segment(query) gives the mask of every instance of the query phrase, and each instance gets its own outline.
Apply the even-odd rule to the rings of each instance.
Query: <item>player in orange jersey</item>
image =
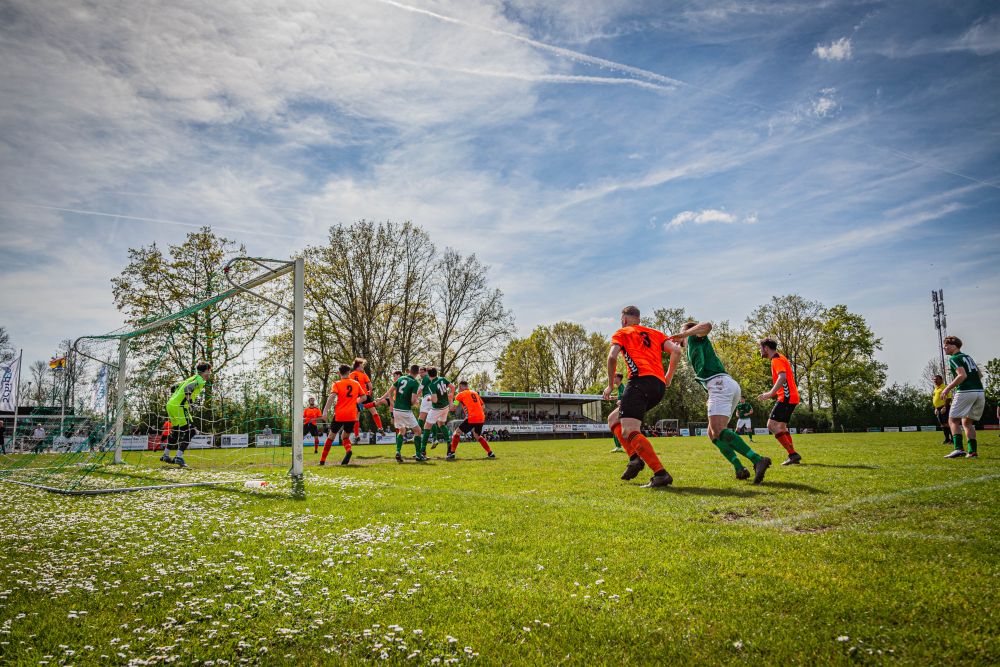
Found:
[[[312,436],[314,440],[314,454],[318,453],[319,437],[319,426],[317,422],[323,415],[323,411],[316,407],[315,402],[315,398],[310,397],[308,400],[308,407],[304,409],[303,418],[303,437]]]
[[[459,392],[454,398],[454,406],[460,405],[465,409],[466,417],[452,436],[450,448],[445,460],[454,461],[456,457],[456,451],[462,434],[475,433],[477,440],[487,453],[487,458],[494,459],[496,458],[482,432],[485,421],[485,414],[483,400],[477,392],[470,389],[467,381],[460,381],[459,386]]]
[[[604,400],[609,400],[614,389],[619,353],[624,359],[630,375],[619,405],[608,417],[609,426],[631,458],[620,479],[631,480],[648,464],[654,474],[646,487],[669,486],[673,480],[660,462],[650,442],[641,432],[642,420],[646,413],[659,403],[671,382],[681,349],[662,332],[640,325],[640,310],[635,306],[627,306],[621,313],[621,328],[611,337],[612,344],[607,362],[608,383],[603,395]],[[664,374],[662,354],[665,350],[670,356],[668,371]]]
[[[365,395],[359,398],[358,403],[363,405],[370,413],[378,431],[382,431],[382,423],[379,415],[376,409],[372,394],[373,386],[371,379],[364,371],[364,367],[366,363],[366,359],[357,356],[353,363],[353,369],[349,377],[359,383],[365,391]],[[355,424],[354,429],[354,434],[356,438],[360,435],[360,418]]]
[[[356,381],[349,378],[351,368],[346,365],[342,365],[338,368],[341,379],[334,383],[329,397],[323,411],[323,416],[329,425],[327,437],[319,465],[324,465],[334,439],[339,432],[346,453],[340,465],[347,465],[352,455],[351,433],[358,418],[358,397],[364,394],[364,388]],[[333,420],[328,419],[330,408],[335,405]]]
[[[787,357],[777,351],[777,342],[769,337],[759,341],[761,356],[770,360],[773,385],[772,389],[757,398],[762,401],[776,397],[776,402],[770,414],[767,426],[770,431],[788,453],[788,457],[781,465],[791,465],[800,463],[801,455],[795,451],[788,425],[792,413],[800,400],[791,365]]]

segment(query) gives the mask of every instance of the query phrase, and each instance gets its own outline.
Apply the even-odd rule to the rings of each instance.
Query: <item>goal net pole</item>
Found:
[[[297,496],[304,495],[303,478],[304,459],[303,448],[303,436],[304,346],[304,258],[300,257],[294,260],[293,285],[294,298],[293,315],[293,386],[292,409],[292,461],[290,473],[293,481],[293,489]]]
[[[116,399],[122,403],[116,411],[114,430],[114,438],[115,448],[114,452],[113,463],[118,464],[123,464],[122,452],[124,420],[124,400],[126,389],[126,369],[129,339],[121,339],[119,345],[117,387]]]

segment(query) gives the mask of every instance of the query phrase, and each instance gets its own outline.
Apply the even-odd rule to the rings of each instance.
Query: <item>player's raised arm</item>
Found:
[[[681,348],[668,338],[664,340],[663,349],[668,352],[670,356],[668,364],[668,367],[665,378],[665,383],[668,388],[671,385],[673,376],[676,369],[677,362],[680,356]]]
[[[621,346],[617,344],[612,344],[609,353],[607,361],[608,383],[603,393],[603,400],[610,400],[612,392],[615,386],[615,377],[617,370],[617,361],[621,350]]]
[[[668,340],[675,341],[683,340],[690,336],[706,337],[712,330],[713,326],[711,322],[705,321],[706,322],[701,322],[679,333],[668,336]]]

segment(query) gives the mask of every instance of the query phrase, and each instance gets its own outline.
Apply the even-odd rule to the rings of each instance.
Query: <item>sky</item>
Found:
[[[245,244],[250,254],[285,257],[324,238],[328,226],[360,219],[411,221],[427,230],[436,244],[478,254],[505,295],[521,333],[564,319],[610,334],[623,306],[683,306],[699,318],[739,323],[770,296],[792,293],[862,313],[882,340],[890,381],[916,382],[937,348],[929,292],[944,288],[949,328],[980,363],[1000,355],[1000,112],[1000,8],[992,2],[737,1],[629,2],[622,0],[353,0],[76,2],[9,0],[0,3],[0,319],[28,360],[49,358],[61,339],[111,330],[120,324],[109,282],[127,263],[128,247],[176,243],[203,223]]]

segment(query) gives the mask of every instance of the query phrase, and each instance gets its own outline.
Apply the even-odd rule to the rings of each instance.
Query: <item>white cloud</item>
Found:
[[[839,104],[834,96],[836,92],[836,88],[826,88],[821,90],[819,96],[811,102],[810,113],[814,116],[821,118],[831,115],[839,108]]]
[[[821,44],[817,44],[813,52],[816,55],[822,60],[833,61],[840,61],[852,59],[852,40],[848,37],[843,37],[825,46]]]
[[[700,225],[714,223],[731,224],[739,222],[746,224],[755,224],[759,220],[756,212],[748,214],[742,218],[720,209],[703,209],[698,211],[687,210],[677,214],[664,226],[668,229],[675,229],[689,223]]]

